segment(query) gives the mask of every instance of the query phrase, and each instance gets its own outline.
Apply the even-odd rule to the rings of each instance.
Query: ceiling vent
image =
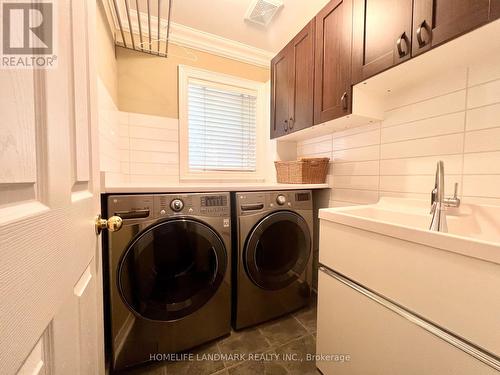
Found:
[[[264,26],[268,26],[272,19],[283,4],[283,0],[255,0],[251,2],[245,16],[245,20]]]

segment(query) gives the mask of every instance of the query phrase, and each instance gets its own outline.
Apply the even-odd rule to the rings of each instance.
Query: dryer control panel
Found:
[[[309,190],[303,190],[299,191],[279,191],[257,192],[240,192],[236,193],[237,213],[240,215],[252,214],[256,212],[263,211],[293,209],[312,209],[312,192]]]

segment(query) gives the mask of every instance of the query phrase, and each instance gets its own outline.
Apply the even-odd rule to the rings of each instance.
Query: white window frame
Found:
[[[224,181],[231,182],[248,181],[261,182],[265,180],[264,161],[265,156],[266,126],[266,106],[265,83],[245,79],[221,73],[214,72],[183,65],[178,65],[179,91],[179,156],[180,178],[181,182],[203,181],[224,182]],[[231,86],[236,88],[255,93],[257,97],[256,104],[256,171],[247,172],[241,171],[191,171],[189,168],[189,141],[188,110],[188,84],[190,80],[201,81],[207,82],[212,86],[227,90],[227,86]]]

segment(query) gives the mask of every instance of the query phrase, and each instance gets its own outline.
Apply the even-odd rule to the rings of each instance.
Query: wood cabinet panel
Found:
[[[271,62],[271,139],[352,113],[352,86],[413,57],[500,17],[500,0],[331,0],[316,16]]]
[[[428,50],[474,29],[488,22],[490,6],[490,0],[414,0],[413,37],[412,55],[415,56]]]
[[[353,83],[357,83],[410,58],[411,46],[412,11],[412,0],[354,0],[353,13]]]
[[[492,21],[496,19],[500,18],[500,0],[491,0],[490,3],[490,13],[489,20]]]
[[[318,124],[350,113],[351,109],[351,58],[352,24],[352,0],[336,0],[331,2],[318,13],[315,20],[316,26],[315,65],[314,100],[314,123]]]
[[[294,131],[300,130],[309,127],[313,125],[314,72],[314,36],[315,24],[313,19],[292,41],[290,46],[291,62],[290,83],[291,89],[290,94],[290,107],[289,130]]]
[[[288,131],[288,127],[290,92],[290,61],[289,46],[287,46],[272,60],[271,65],[271,126],[270,137],[275,138],[283,135]]]

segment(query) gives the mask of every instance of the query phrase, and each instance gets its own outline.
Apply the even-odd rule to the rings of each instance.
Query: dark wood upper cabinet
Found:
[[[489,20],[492,21],[496,19],[500,18],[500,0],[491,0],[490,3],[490,15]]]
[[[289,131],[295,131],[309,127],[313,125],[313,110],[314,88],[314,35],[315,24],[313,19],[290,43],[291,66],[290,79],[290,106]]]
[[[349,114],[351,110],[351,59],[352,37],[352,0],[332,0],[318,13],[315,19],[316,36],[315,47],[314,114],[314,123],[317,124]]]
[[[411,57],[412,17],[412,0],[354,0],[353,15],[353,83],[357,83],[365,79],[404,61]]]
[[[351,114],[352,110],[352,86],[364,80],[437,46],[500,17],[500,0],[331,0],[294,38],[271,62],[271,138],[279,137],[308,127]]]
[[[414,0],[413,35],[413,40],[412,55],[415,56],[430,49],[472,30],[488,22],[490,17],[490,0]]]
[[[313,125],[314,73],[314,22],[312,21],[294,37],[294,39],[271,61],[271,88],[272,92],[271,103],[271,138],[275,138]]]
[[[289,107],[290,97],[290,85],[291,57],[289,51],[290,49],[288,44],[281,52],[272,59],[271,64],[271,128],[270,135],[272,139],[283,135],[288,132]]]

